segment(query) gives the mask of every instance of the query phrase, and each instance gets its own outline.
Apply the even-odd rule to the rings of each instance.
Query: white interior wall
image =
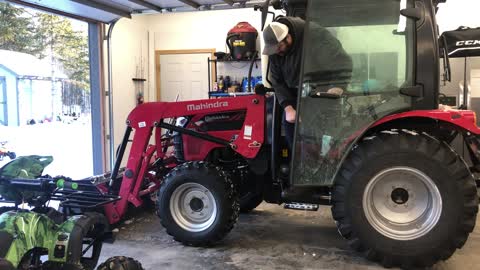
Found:
[[[439,9],[437,13],[437,23],[439,26],[440,33],[445,31],[454,30],[461,26],[476,27],[480,27],[480,20],[478,17],[478,12],[480,9],[480,0],[447,0],[447,2],[439,5]]]
[[[134,16],[130,19],[121,19],[114,25],[111,42],[112,54],[112,90],[113,94],[114,142],[116,148],[121,143],[126,127],[125,122],[130,112],[136,105],[136,97],[135,84],[131,79],[138,76],[137,71],[140,64],[140,59],[144,58],[144,64],[145,76],[147,80],[145,84],[145,96],[148,96],[148,83],[151,79],[148,75],[148,52],[149,36],[146,16]],[[109,134],[108,127],[108,96],[105,103],[106,134]],[[106,42],[104,42],[104,63],[105,75],[107,76],[107,53]],[[107,160],[109,156],[109,141],[106,142]],[[108,77],[105,78],[105,88],[108,92]]]
[[[259,37],[256,44],[263,43],[260,30],[261,19],[260,12],[255,12],[253,8],[228,10],[176,13],[141,15],[135,15],[130,19],[121,19],[114,27],[112,38],[112,56],[114,129],[114,143],[117,147],[121,142],[125,128],[125,122],[129,113],[136,105],[134,84],[132,79],[136,74],[136,66],[141,58],[145,59],[144,68],[146,77],[145,90],[145,102],[156,100],[155,63],[155,50],[174,50],[207,49],[213,48],[217,51],[227,52],[225,41],[228,31],[239,22],[244,21],[248,22],[259,31]],[[106,53],[106,46],[104,64],[105,72],[107,68]],[[108,119],[108,110],[104,116]],[[107,89],[107,77],[105,83]],[[108,128],[108,121],[105,126]],[[108,107],[107,99],[106,108]]]
[[[243,9],[221,10],[214,11],[192,12],[148,15],[148,21],[149,31],[153,33],[154,39],[153,50],[178,50],[201,49],[215,49],[215,51],[228,52],[228,49],[225,44],[228,31],[238,23],[244,21],[249,23],[261,33],[261,19],[260,12],[253,11],[253,7]],[[235,74],[228,74],[240,78],[240,74],[248,72],[248,65],[241,65],[247,63],[234,63],[229,72],[233,72],[236,67],[243,67],[240,71]],[[224,65],[218,64],[219,74],[225,75],[226,71],[222,70]],[[151,59],[150,67],[154,72],[155,58]],[[155,81],[151,80],[149,85],[151,89],[155,89]],[[254,69],[254,75],[261,75],[260,66],[259,69]],[[156,101],[155,91],[152,94],[149,98]],[[258,37],[257,42],[257,49],[260,45],[262,39]]]

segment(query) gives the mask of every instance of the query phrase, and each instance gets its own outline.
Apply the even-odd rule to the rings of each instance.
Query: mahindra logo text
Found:
[[[456,46],[461,46],[465,45],[469,46],[474,45],[480,45],[480,40],[468,40],[464,41],[460,41],[456,42]]]
[[[228,102],[226,101],[216,101],[218,102],[209,103],[193,104],[188,104],[187,107],[187,111],[193,111],[206,109],[219,108],[224,107],[228,107]]]

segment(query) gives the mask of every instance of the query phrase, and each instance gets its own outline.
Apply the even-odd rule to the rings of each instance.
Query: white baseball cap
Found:
[[[276,53],[278,46],[278,45],[281,41],[285,39],[288,34],[289,30],[287,26],[284,24],[277,22],[272,22],[265,28],[263,32],[263,36],[265,44],[265,46],[262,53],[265,55],[271,55]]]

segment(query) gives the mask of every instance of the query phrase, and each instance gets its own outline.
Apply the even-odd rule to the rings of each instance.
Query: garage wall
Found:
[[[225,41],[227,33],[233,26],[242,21],[248,22],[259,31],[260,36],[261,20],[260,12],[255,12],[253,8],[228,10],[158,14],[146,15],[133,15],[131,19],[120,19],[114,27],[112,38],[113,81],[114,105],[113,109],[114,115],[114,135],[115,147],[120,144],[125,128],[125,121],[130,111],[136,106],[135,93],[135,86],[132,80],[136,73],[136,66],[142,57],[145,61],[144,70],[147,81],[145,85],[145,101],[156,101],[155,70],[155,50],[181,50],[214,48],[218,51],[227,51]],[[260,37],[256,42],[263,43]],[[105,57],[105,71],[107,61]],[[106,58],[106,47],[104,48]],[[271,20],[271,15],[267,18]],[[107,77],[105,83],[107,87]],[[108,102],[105,107],[108,108]]]
[[[439,26],[440,34],[444,31],[454,30],[461,26],[480,27],[480,21],[478,18],[478,11],[480,8],[480,1],[476,0],[448,0],[447,2],[439,5],[439,10],[437,13],[437,22]]]
[[[149,15],[148,18],[149,31],[153,33],[153,46],[154,50],[177,50],[200,49],[209,49],[213,48],[217,51],[228,52],[225,42],[228,31],[239,22],[246,21],[256,28],[260,36],[261,22],[261,15],[252,8],[239,9],[210,11],[196,12],[174,13],[158,15]],[[155,71],[154,58],[151,57],[150,70]],[[263,40],[260,38],[257,39],[257,49],[263,41]],[[150,88],[155,90],[154,79],[150,83]],[[155,101],[156,97],[154,91],[153,91],[150,99]],[[249,71],[247,67],[244,73]],[[217,67],[221,69],[222,65]]]
[[[121,143],[126,127],[125,122],[130,112],[136,105],[135,88],[135,84],[132,80],[136,75],[136,70],[142,56],[147,62],[148,58],[148,37],[147,18],[144,16],[132,16],[132,19],[120,19],[113,28],[112,39],[112,75],[114,126],[114,136],[115,148]],[[108,133],[108,96],[105,102],[106,135]],[[104,42],[104,65],[105,75],[107,75],[107,53],[106,42]],[[109,143],[107,140],[106,147],[107,164],[109,164],[108,158],[109,156]],[[105,77],[105,89],[108,90],[108,77]],[[148,92],[148,84],[145,84],[145,91]],[[151,81],[147,74],[147,82]]]

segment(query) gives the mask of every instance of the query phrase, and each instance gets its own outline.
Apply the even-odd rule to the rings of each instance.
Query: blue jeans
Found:
[[[290,123],[286,121],[286,115],[284,111],[282,119],[282,126],[284,127],[285,135],[290,154],[291,156],[292,151],[293,141],[295,126],[295,124],[294,123]]]

